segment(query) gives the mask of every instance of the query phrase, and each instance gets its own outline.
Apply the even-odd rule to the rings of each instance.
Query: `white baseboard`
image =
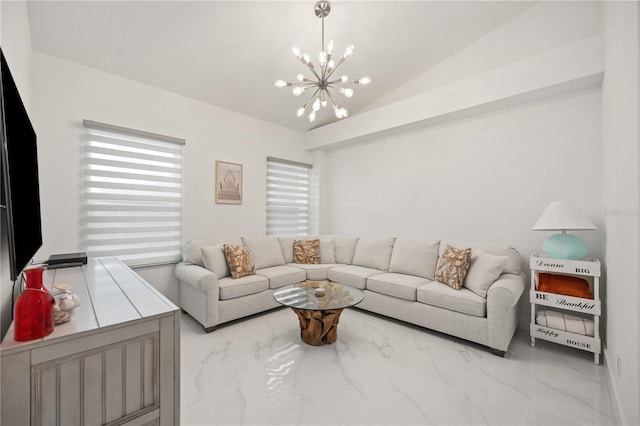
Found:
[[[609,377],[608,384],[609,392],[611,399],[612,409],[613,407],[615,421],[617,425],[628,425],[628,423],[623,408],[620,397],[619,392],[620,385],[616,376],[617,366],[613,365],[609,363],[609,354],[606,348],[604,348],[604,364],[607,369]]]

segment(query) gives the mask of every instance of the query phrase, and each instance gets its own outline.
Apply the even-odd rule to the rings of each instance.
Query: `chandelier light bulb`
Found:
[[[339,104],[334,107],[334,111],[337,118],[342,119],[340,118],[345,118],[348,114],[347,110]]]
[[[348,98],[351,98],[353,95],[353,90],[350,88],[340,88],[340,90],[338,90]]]
[[[302,52],[297,46],[292,46],[292,52],[312,75],[297,74],[294,82],[279,80],[275,82],[276,87],[292,87],[293,96],[299,96],[309,89],[313,92],[308,101],[300,108],[295,111],[298,118],[308,112],[308,119],[310,123],[314,123],[318,111],[322,108],[331,105],[337,118],[341,119],[348,116],[348,110],[341,105],[336,103],[334,97],[338,92],[348,98],[353,96],[354,90],[346,85],[360,84],[365,85],[371,82],[370,77],[364,77],[357,80],[349,80],[348,76],[335,77],[337,69],[341,67],[347,58],[353,54],[355,48],[353,44],[347,46],[342,56],[334,60],[332,56],[335,45],[332,39],[325,46],[324,31],[324,19],[330,12],[329,2],[325,0],[319,0],[315,6],[315,14],[322,19],[322,36],[321,43],[322,49],[318,54],[319,67],[315,67],[310,55]]]
[[[352,45],[350,45],[346,48],[344,53],[343,56],[346,60],[347,57],[352,55],[355,47],[354,47],[353,43]]]
[[[326,107],[328,103],[325,95],[326,91],[327,90],[324,90],[320,92],[320,97],[319,95],[320,102],[322,107]]]

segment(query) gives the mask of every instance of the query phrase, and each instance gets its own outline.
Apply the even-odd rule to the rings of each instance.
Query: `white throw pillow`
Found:
[[[293,244],[295,240],[306,239],[302,237],[277,237],[280,244],[283,256],[285,263],[293,263]]]
[[[230,275],[230,270],[224,254],[223,248],[224,244],[219,244],[211,246],[201,247],[201,252],[205,268],[214,273],[219,279]]]
[[[280,243],[276,237],[242,237],[243,244],[247,249],[256,270],[274,266],[284,265],[285,263]]]
[[[504,271],[508,260],[508,256],[498,256],[487,253],[481,250],[472,250],[471,263],[468,271],[463,283],[463,287],[467,288],[482,297],[486,297],[488,289],[499,277]]]
[[[447,241],[443,240],[440,244],[439,252],[441,256],[446,246],[450,245],[454,247],[468,247],[472,249],[472,252],[476,250],[480,250],[496,256],[507,256],[508,260],[503,273],[517,274],[521,274],[521,265],[522,259],[518,251],[514,248],[508,245],[487,243],[477,243],[454,240]]]
[[[335,247],[335,253],[336,263],[345,264],[352,264],[355,250],[358,242],[358,237],[334,237]]]
[[[423,240],[416,240],[401,238],[397,238],[393,246],[393,249],[389,266],[389,272],[413,275],[433,280],[435,279],[435,271],[439,256],[438,255],[439,241]]]
[[[352,264],[381,270],[387,272],[395,239],[395,237],[390,238],[372,239],[360,238],[357,244]]]
[[[336,264],[336,251],[334,238],[330,237],[328,238],[320,238],[320,264]]]

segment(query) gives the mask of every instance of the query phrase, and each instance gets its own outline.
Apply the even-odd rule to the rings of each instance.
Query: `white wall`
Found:
[[[367,143],[329,151],[326,155],[325,223],[326,232],[342,234],[434,238],[507,243],[517,248],[525,260],[533,252],[539,252],[543,240],[551,233],[530,231],[533,225],[548,203],[555,200],[571,200],[596,224],[600,225],[600,96],[597,88],[444,123]],[[587,242],[591,256],[601,256],[599,231],[576,233]]]
[[[10,2],[2,1],[0,5],[0,44],[27,111],[31,112],[31,41],[26,1],[14,1]],[[1,208],[0,255],[0,339],[4,336],[11,321],[11,295],[13,283],[10,279],[10,272],[8,248],[8,241],[6,235],[6,211]]]
[[[20,0],[15,1],[5,2],[0,3],[1,14],[0,27],[0,40],[3,52],[10,68],[26,109],[29,113],[31,106],[31,43],[30,28],[28,19],[27,2]]]
[[[38,133],[44,244],[36,257],[45,258],[52,253],[78,251],[80,242],[79,228],[80,192],[80,150],[84,132],[81,120],[88,119],[186,139],[183,161],[183,240],[226,235],[265,235],[266,156],[274,156],[309,162],[312,156],[304,151],[299,133],[223,109],[34,51],[33,58],[33,87],[34,125]],[[215,160],[243,163],[244,200],[242,205],[216,205],[214,199]],[[172,266],[152,268],[141,268],[136,271],[172,300],[178,302],[178,290]]]
[[[640,180],[639,119],[640,110],[638,105],[639,89],[639,30],[640,12],[637,2],[604,2],[603,7],[603,25],[606,72],[602,87],[602,178],[605,238],[604,249],[606,271],[605,298],[606,317],[605,356],[623,424],[635,425],[640,424],[640,378],[640,269],[638,264],[640,257],[639,241],[640,199],[638,192]]]

